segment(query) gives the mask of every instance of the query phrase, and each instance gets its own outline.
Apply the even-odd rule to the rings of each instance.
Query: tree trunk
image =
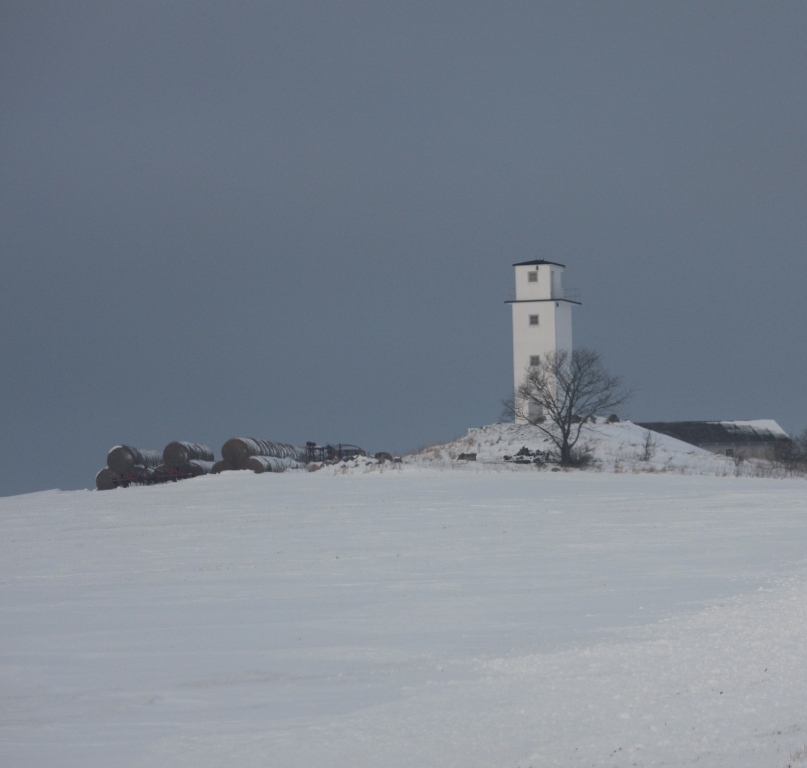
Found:
[[[561,454],[561,465],[565,466],[569,466],[572,464],[571,449],[566,441],[562,447]]]

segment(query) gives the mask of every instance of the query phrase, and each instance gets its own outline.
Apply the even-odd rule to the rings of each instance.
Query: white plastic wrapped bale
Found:
[[[300,463],[307,463],[308,457],[307,448],[253,438],[232,438],[225,442],[221,449],[222,459],[228,462],[234,469],[248,469],[249,458],[260,456],[284,459],[290,459]]]
[[[107,455],[107,465],[114,472],[121,476],[127,476],[131,475],[135,467],[157,468],[163,461],[163,457],[160,451],[139,449],[125,445],[119,445],[112,448]]]
[[[270,456],[253,456],[247,461],[247,468],[258,474],[268,472],[283,472],[287,469],[301,468],[305,465],[292,459],[280,458]]]
[[[206,445],[183,441],[172,441],[164,449],[162,455],[162,459],[165,464],[172,467],[179,468],[192,461],[214,462],[214,456],[213,451]]]

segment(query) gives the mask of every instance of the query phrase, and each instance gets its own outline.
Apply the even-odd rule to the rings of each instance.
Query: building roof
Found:
[[[526,303],[533,303],[556,302],[563,302],[582,306],[582,302],[573,299],[565,298],[550,298],[546,299],[535,299],[513,300],[504,301],[505,304]]]
[[[727,421],[705,422],[692,421],[639,423],[638,426],[673,437],[682,441],[698,446],[709,444],[747,444],[770,443],[788,438],[787,434],[774,420],[756,420],[754,421]]]
[[[542,259],[532,260],[513,264],[513,266],[518,266],[539,265],[550,264],[563,267],[565,268],[566,265],[557,262],[549,261]]]

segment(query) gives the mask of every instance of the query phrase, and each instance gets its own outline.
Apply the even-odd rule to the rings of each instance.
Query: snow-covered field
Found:
[[[385,465],[384,471],[227,473],[172,485],[102,492],[50,492],[0,499],[0,765],[16,768],[188,767],[387,768],[700,765],[733,768],[807,764],[807,481],[672,473],[556,472],[479,465],[457,470]]]

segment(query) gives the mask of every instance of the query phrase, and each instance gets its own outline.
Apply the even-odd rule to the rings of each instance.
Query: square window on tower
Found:
[[[528,282],[537,282],[538,280],[538,272],[536,271],[531,271],[533,272],[528,272]]]
[[[539,365],[540,365],[540,356],[536,355],[532,356],[530,356],[529,361],[530,368],[531,367],[535,367]]]
[[[539,324],[539,316],[537,315],[529,315],[529,325],[532,326],[538,326]]]

